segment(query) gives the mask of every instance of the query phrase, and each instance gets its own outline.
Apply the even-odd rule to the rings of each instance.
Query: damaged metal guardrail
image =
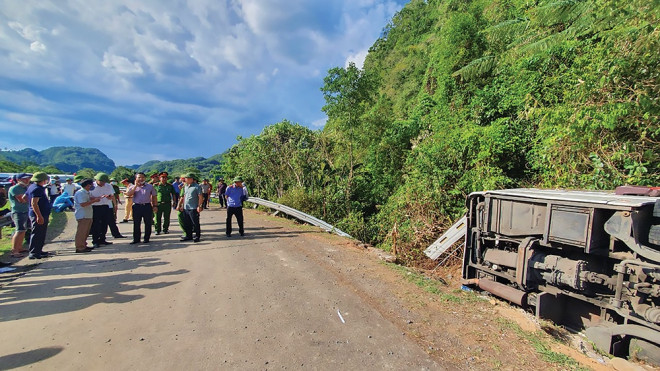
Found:
[[[319,227],[327,232],[336,234],[343,237],[354,238],[350,235],[338,229],[324,221],[307,214],[300,211],[284,205],[270,201],[255,197],[251,197],[246,201],[257,205],[261,205],[284,213],[305,222]]]

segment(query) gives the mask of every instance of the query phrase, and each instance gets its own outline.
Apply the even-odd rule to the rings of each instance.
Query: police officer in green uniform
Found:
[[[173,207],[172,201],[175,196],[175,191],[173,186],[168,181],[168,172],[161,172],[159,175],[160,181],[154,184],[157,195],[158,203],[157,213],[154,215],[155,221],[156,236],[160,234],[162,229],[164,234],[169,234],[169,228],[171,211]]]

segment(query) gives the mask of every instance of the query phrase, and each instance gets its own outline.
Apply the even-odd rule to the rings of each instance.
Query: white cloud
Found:
[[[35,52],[39,52],[41,53],[45,51],[46,50],[46,46],[42,43],[39,41],[35,41],[30,44],[30,49]]]
[[[14,83],[0,91],[0,121],[27,126],[41,124],[75,127],[84,134],[42,132],[54,146],[61,137],[80,145],[89,140],[98,143],[90,134],[108,123],[117,129],[109,139],[131,146],[138,130],[153,131],[154,126],[164,123],[172,125],[171,133],[176,136],[179,130],[203,127],[212,130],[215,136],[202,139],[219,143],[211,154],[221,152],[238,134],[259,132],[263,126],[285,118],[319,127],[324,125],[324,120],[317,120],[322,102],[321,88],[323,76],[328,69],[352,61],[361,66],[368,49],[399,6],[394,0],[190,0],[177,2],[117,0],[42,0],[32,2],[4,1],[0,20],[0,79]],[[181,140],[163,136],[160,142]]]
[[[103,67],[113,70],[121,74],[143,74],[143,70],[139,62],[133,62],[129,61],[127,57],[107,54],[109,53],[104,53],[104,57],[102,63]]]
[[[19,22],[9,22],[8,24],[10,28],[17,32],[20,36],[29,41],[34,41],[39,40],[41,33],[46,30],[42,27],[40,27],[29,25],[24,25]]]

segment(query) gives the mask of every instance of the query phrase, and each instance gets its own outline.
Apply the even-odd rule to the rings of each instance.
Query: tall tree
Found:
[[[351,210],[350,199],[352,190],[355,166],[354,145],[355,129],[360,126],[360,118],[366,111],[371,100],[374,79],[362,70],[357,68],[355,64],[351,62],[346,68],[332,68],[324,79],[324,86],[321,88],[326,104],[322,109],[328,116],[328,125],[335,128],[341,134],[346,132],[346,139],[348,155],[348,175],[346,189],[346,210],[348,214]]]

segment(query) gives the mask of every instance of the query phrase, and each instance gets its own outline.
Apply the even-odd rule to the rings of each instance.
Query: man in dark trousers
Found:
[[[248,194],[247,189],[243,184],[243,180],[240,176],[235,178],[232,185],[228,186],[225,192],[227,203],[226,233],[226,237],[231,237],[232,231],[232,216],[235,215],[238,224],[240,236],[244,236],[244,224],[242,203],[248,199]]]
[[[48,175],[43,172],[35,172],[31,179],[33,183],[28,188],[26,194],[29,207],[28,214],[31,225],[31,237],[29,245],[29,259],[40,259],[49,255],[49,254],[43,251],[51,208],[50,202],[46,191],[45,186],[48,180]]]
[[[114,222],[113,208],[116,207],[114,189],[110,183],[110,179],[107,173],[100,172],[95,177],[95,183],[94,187],[90,192],[90,197],[95,197],[101,200],[93,205],[93,220],[91,228],[93,247],[98,248],[103,245],[109,245],[113,243],[106,240],[106,234],[110,223]]]
[[[204,179],[202,183],[198,185],[201,189],[203,198],[203,205],[202,205],[204,209],[208,209],[209,205],[210,196],[212,191],[212,185],[210,184],[208,179]]]
[[[173,185],[168,182],[168,172],[162,172],[159,174],[160,178],[160,182],[155,185],[155,189],[157,194],[158,206],[155,218],[155,223],[156,235],[158,235],[162,232],[166,234],[169,234],[170,217],[173,206],[173,200],[176,195]]]
[[[145,226],[144,243],[149,243],[150,239],[153,220],[153,214],[158,208],[158,203],[156,191],[152,184],[146,183],[146,175],[141,172],[136,174],[135,184],[128,188],[125,195],[133,197],[133,241],[129,244],[136,244],[140,243],[141,233],[141,224],[144,219]]]
[[[180,198],[178,208],[183,214],[184,228],[185,236],[181,238],[181,241],[188,241],[199,242],[201,235],[201,228],[199,222],[199,215],[203,209],[203,197],[201,188],[196,182],[195,174],[189,173],[185,175],[185,187],[182,189],[183,193]],[[193,239],[193,232],[195,233],[195,237]]]
[[[225,194],[227,188],[227,184],[225,183],[224,178],[220,178],[217,187],[217,191],[220,207],[226,207],[226,203]]]

